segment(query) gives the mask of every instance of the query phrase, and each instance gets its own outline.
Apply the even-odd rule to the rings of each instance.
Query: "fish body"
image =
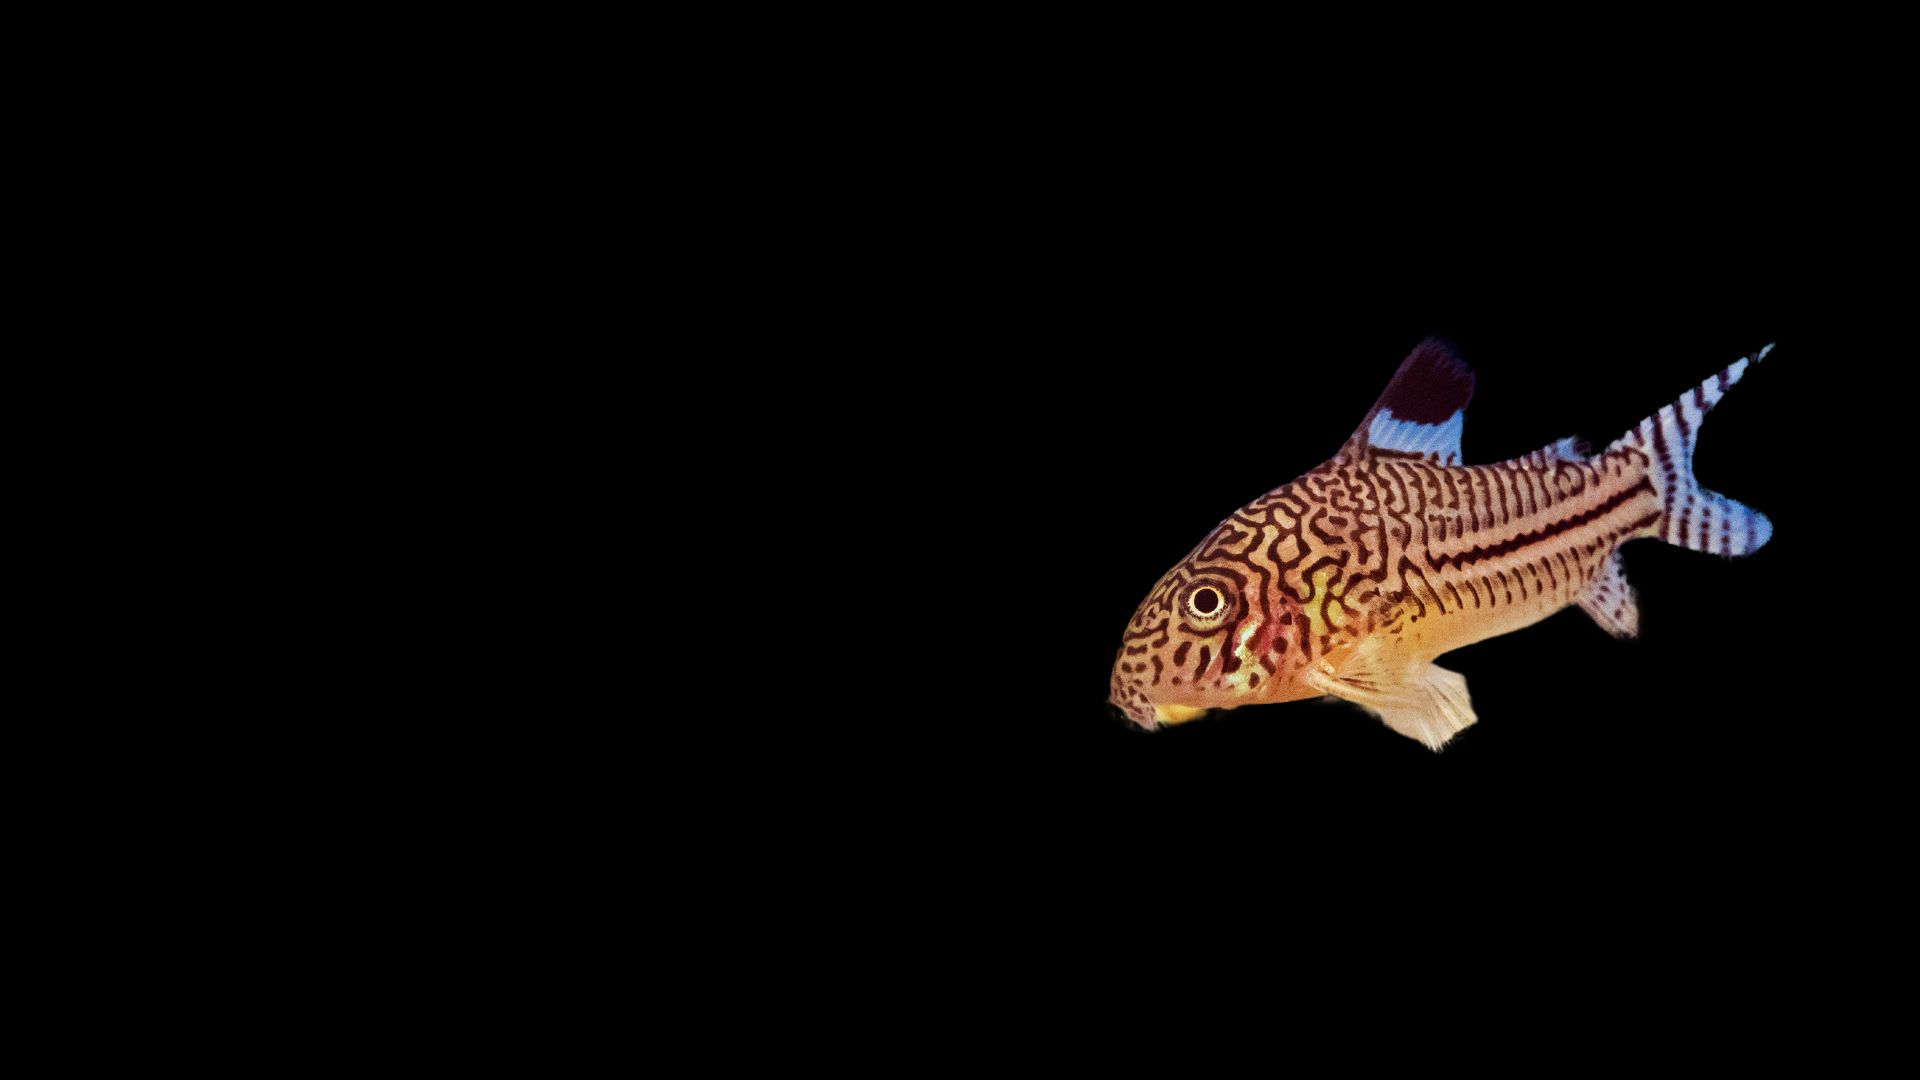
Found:
[[[1595,454],[1570,438],[1510,461],[1463,466],[1458,445],[1474,377],[1447,343],[1429,338],[1409,356],[1353,436],[1334,458],[1233,513],[1158,581],[1127,626],[1112,675],[1112,702],[1143,728],[1188,721],[1210,710],[1331,695],[1363,705],[1393,729],[1437,750],[1477,719],[1463,678],[1432,663],[1453,649],[1528,626],[1575,604],[1616,637],[1633,637],[1638,629],[1637,600],[1622,571],[1618,548],[1633,539],[1652,538],[1718,555],[1745,556],[1767,543],[1772,527],[1765,515],[1698,486],[1690,466],[1701,419],[1770,347],[1732,364]]]

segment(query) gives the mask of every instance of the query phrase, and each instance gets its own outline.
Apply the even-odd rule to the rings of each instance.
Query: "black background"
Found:
[[[1357,73],[1278,94],[1138,77],[1077,81],[1066,100],[1021,93],[987,116],[976,108],[998,71],[955,81],[963,126],[916,102],[898,124],[861,136],[883,163],[851,172],[812,156],[850,210],[801,204],[811,226],[776,279],[829,287],[777,325],[780,364],[845,408],[844,417],[801,408],[803,441],[844,439],[850,453],[816,485],[855,493],[860,513],[794,515],[838,546],[827,566],[850,631],[824,635],[799,708],[777,687],[779,836],[799,838],[792,873],[746,895],[761,910],[838,882],[817,853],[848,836],[871,877],[842,903],[860,914],[941,908],[889,943],[910,964],[917,940],[964,941],[976,962],[1021,921],[1019,956],[988,973],[983,997],[1032,986],[1061,1015],[1079,1003],[1054,981],[1063,942],[1090,940],[1131,1022],[1202,985],[1150,977],[1163,917],[1169,951],[1217,950],[1260,986],[1316,991],[1292,955],[1388,942],[1404,962],[1441,937],[1484,961],[1511,942],[1567,982],[1632,987],[1595,1015],[1643,1026],[1647,985],[1681,995],[1688,1022],[1727,996],[1695,991],[1712,974],[1742,978],[1803,951],[1824,956],[1907,853],[1900,672],[1870,658],[1885,614],[1905,600],[1875,577],[1879,456],[1861,437],[1893,420],[1862,404],[1905,396],[1880,376],[1906,352],[1859,344],[1860,325],[1911,307],[1900,267],[1912,249],[1872,190],[1897,173],[1861,160],[1890,130],[1847,126],[1854,102],[1814,99],[1783,56],[1757,57],[1725,45],[1741,72],[1705,99],[1655,94],[1628,110],[1642,67],[1631,53],[1589,79],[1586,103],[1508,78],[1488,101],[1420,111],[1464,73],[1435,55],[1412,86],[1359,117],[1337,107],[1366,93]],[[1463,442],[1468,461],[1494,461],[1572,434],[1603,443],[1746,352],[1779,346],[1705,421],[1695,470],[1705,485],[1768,513],[1777,533],[1762,553],[1734,562],[1641,540],[1625,550],[1626,573],[1641,595],[1643,637],[1616,642],[1577,611],[1440,658],[1467,677],[1480,722],[1437,755],[1343,703],[1248,707],[1154,734],[1130,731],[1105,702],[1122,626],[1154,581],[1229,512],[1332,455],[1418,339],[1447,334],[1479,376]],[[1354,960],[1373,995],[1339,1000],[1389,1038],[1438,1014],[1510,1037],[1512,1012],[1478,994],[1484,963],[1380,970]],[[1379,998],[1412,991],[1428,1009],[1390,1009]],[[1790,987],[1795,1005],[1834,980]],[[820,360],[786,364],[796,341]],[[838,279],[830,256],[859,264]]]
[[[829,251],[860,263],[777,329],[823,356],[787,366],[845,414],[801,410],[803,442],[845,440],[844,462],[802,485],[810,504],[790,519],[830,539],[831,601],[846,614],[798,685],[776,687],[773,745],[728,727],[724,767],[764,758],[780,783],[771,822],[792,869],[744,896],[758,909],[822,891],[850,912],[912,912],[913,931],[887,940],[909,964],[917,941],[959,942],[972,962],[1014,939],[1020,955],[988,975],[989,994],[1032,987],[1063,1015],[1077,1004],[1050,970],[1084,941],[1134,1018],[1198,987],[1152,977],[1155,935],[1183,952],[1215,948],[1260,985],[1307,989],[1292,956],[1386,944],[1405,961],[1439,938],[1484,959],[1511,943],[1576,980],[1621,969],[1635,996],[1600,1015],[1644,1021],[1640,992],[1719,972],[1741,979],[1800,950],[1828,956],[1908,856],[1901,673],[1874,656],[1904,598],[1877,579],[1882,464],[1862,403],[1902,400],[1863,324],[1910,307],[1897,266],[1909,248],[1864,191],[1873,176],[1805,142],[1783,147],[1772,109],[1745,133],[1702,115],[1657,144],[1626,123],[1607,146],[1552,101],[1487,147],[1429,145],[1361,123],[1303,145],[1296,111],[1210,123],[1202,105],[1145,119],[1090,87],[1088,108],[1045,114],[1019,103],[962,139],[942,130],[919,155],[888,131],[885,168],[842,180],[874,238],[849,238],[848,215],[819,214],[786,279],[820,280]],[[1624,554],[1643,611],[1640,639],[1615,641],[1577,610],[1439,659],[1465,676],[1480,720],[1438,755],[1342,702],[1245,707],[1154,734],[1132,730],[1107,706],[1108,678],[1124,624],[1156,579],[1230,512],[1334,454],[1415,342],[1436,332],[1452,339],[1479,377],[1463,440],[1469,462],[1496,461],[1574,434],[1603,444],[1745,353],[1778,345],[1704,423],[1695,468],[1703,484],[1769,514],[1775,538],[1756,556],[1735,561],[1638,540]],[[1481,963],[1379,973],[1355,960],[1375,995],[1470,990],[1461,1013],[1505,1035],[1511,1014],[1473,994]],[[820,854],[851,837],[857,892]],[[1383,1034],[1435,1014],[1372,1008]],[[813,504],[816,487],[854,494],[845,518]],[[700,814],[747,801],[708,796]]]

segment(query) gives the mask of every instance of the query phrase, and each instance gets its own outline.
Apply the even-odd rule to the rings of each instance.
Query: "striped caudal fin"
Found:
[[[1609,449],[1632,448],[1647,455],[1652,482],[1663,502],[1662,516],[1656,534],[1667,542],[1695,550],[1729,556],[1748,555],[1765,544],[1771,535],[1772,525],[1763,513],[1701,487],[1693,475],[1693,455],[1702,421],[1727,390],[1772,349],[1771,343],[1754,355],[1739,360],[1645,420],[1614,443]]]

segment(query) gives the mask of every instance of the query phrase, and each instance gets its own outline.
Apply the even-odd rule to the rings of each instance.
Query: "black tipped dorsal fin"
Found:
[[[1474,390],[1474,375],[1448,342],[1430,337],[1416,346],[1340,453],[1341,458],[1360,461],[1375,453],[1420,457],[1445,465],[1461,464],[1460,444],[1464,413]]]

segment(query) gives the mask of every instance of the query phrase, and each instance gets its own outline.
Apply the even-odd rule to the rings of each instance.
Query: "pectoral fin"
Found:
[[[1377,714],[1393,730],[1438,751],[1458,733],[1477,721],[1463,675],[1426,663],[1389,674],[1378,670],[1332,671],[1329,666],[1308,674],[1308,681],[1325,693],[1351,701]]]

